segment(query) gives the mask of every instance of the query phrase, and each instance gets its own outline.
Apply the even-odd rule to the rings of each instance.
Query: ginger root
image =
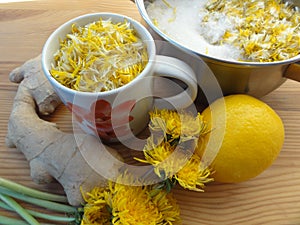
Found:
[[[50,84],[45,77],[41,68],[41,56],[37,57],[26,62],[20,67],[13,70],[10,74],[10,80],[16,83],[20,83],[15,98],[8,124],[8,133],[6,139],[6,145],[9,147],[15,147],[23,153],[29,162],[31,175],[32,179],[37,183],[47,183],[52,182],[55,178],[62,186],[67,196],[69,203],[74,206],[80,205],[83,201],[80,187],[84,191],[89,191],[96,186],[103,186],[107,184],[107,179],[98,171],[105,171],[110,177],[116,177],[122,165],[121,158],[114,149],[107,147],[109,146],[99,145],[100,141],[95,137],[87,134],[73,134],[60,131],[55,124],[41,119],[38,114],[45,115],[51,114],[61,102],[59,98],[55,93]],[[94,164],[87,160],[86,154],[89,154],[88,158],[94,159]],[[119,160],[111,160],[110,156],[113,157]],[[85,152],[85,156],[81,153]]]

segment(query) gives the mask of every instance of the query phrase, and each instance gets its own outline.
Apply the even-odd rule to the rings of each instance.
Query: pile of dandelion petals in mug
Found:
[[[126,19],[122,22],[114,23],[109,19],[105,20],[101,18],[99,20],[83,26],[72,25],[71,31],[64,40],[60,40],[60,47],[54,55],[54,62],[50,71],[51,75],[59,82],[65,86],[71,89],[84,92],[100,92],[112,90],[120,87],[130,82],[143,71],[148,61],[147,47],[139,37],[136,31]]]

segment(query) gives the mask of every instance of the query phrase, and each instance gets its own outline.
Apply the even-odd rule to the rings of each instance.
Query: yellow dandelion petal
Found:
[[[210,177],[212,171],[208,168],[202,168],[201,163],[201,158],[198,156],[194,154],[191,158],[181,170],[176,173],[175,178],[183,188],[190,189],[188,190],[198,191],[202,192],[206,184],[213,181],[213,178]]]
[[[133,186],[127,186],[119,184],[115,184],[115,192],[112,201],[112,213],[113,219],[112,224],[154,224],[160,219],[160,215],[158,210],[153,203],[147,193],[146,188]]]
[[[145,161],[143,162],[146,162],[154,166],[154,171],[159,177],[164,178],[164,179],[169,177],[174,174],[175,171],[176,173],[176,165],[171,161],[170,160],[166,161],[166,160],[174,151],[174,146],[173,146],[168,142],[162,142],[162,143],[155,147],[151,149],[145,150],[144,151]]]
[[[109,224],[110,218],[110,214],[108,210],[107,210],[104,192],[105,188],[94,187],[91,191],[87,193],[83,193],[83,189],[82,191],[81,189],[82,195],[86,203],[84,207],[84,214],[81,223],[81,225],[91,225],[96,224],[94,225],[103,224]]]
[[[155,204],[159,211],[162,216],[161,215],[161,220],[159,224],[163,225],[164,224],[173,224],[174,222],[179,223],[181,222],[180,213],[180,208],[177,202],[172,193],[169,193],[164,190],[160,190],[162,191],[157,192],[157,194],[152,197],[152,200]]]

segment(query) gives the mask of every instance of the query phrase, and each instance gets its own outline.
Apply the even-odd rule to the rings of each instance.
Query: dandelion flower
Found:
[[[150,113],[150,122],[149,127],[153,134],[147,139],[147,143],[144,148],[144,159],[136,158],[136,160],[153,165],[155,174],[169,184],[173,184],[175,179],[183,187],[190,190],[203,191],[205,184],[210,182],[213,180],[210,176],[211,172],[209,168],[203,166],[199,154],[203,147],[202,137],[208,133],[206,124],[199,113],[195,116],[186,112],[178,112],[164,109],[162,110],[156,110]]]
[[[96,187],[90,192],[86,193],[84,198],[86,202],[84,209],[84,213],[81,224],[82,225],[137,225],[135,224],[144,225],[171,225],[180,223],[180,209],[171,193],[168,193],[164,190],[157,190],[153,189],[153,186],[129,186],[124,184],[117,182],[109,181],[108,187],[102,188]],[[124,174],[118,179],[129,179],[131,175]]]

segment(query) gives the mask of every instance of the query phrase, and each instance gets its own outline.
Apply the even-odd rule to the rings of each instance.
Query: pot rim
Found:
[[[268,66],[285,65],[300,62],[300,55],[284,60],[279,61],[267,62],[249,62],[243,61],[225,60],[227,59],[213,57],[206,54],[200,53],[191,49],[191,48],[185,46],[176,41],[175,40],[164,33],[159,29],[155,26],[149,17],[145,7],[144,0],[135,0],[136,4],[141,16],[150,27],[152,29],[161,37],[175,46],[178,47],[183,50],[201,57],[205,59],[203,60],[208,60],[213,63],[217,63],[230,64],[233,66],[240,66],[263,67]]]

